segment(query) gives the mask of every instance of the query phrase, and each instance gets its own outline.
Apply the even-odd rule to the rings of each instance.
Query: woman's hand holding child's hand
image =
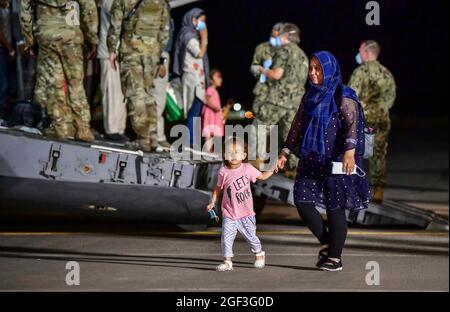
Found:
[[[277,168],[275,170],[276,174],[279,170],[283,170],[285,167],[286,163],[288,159],[287,158],[284,154],[280,154],[278,160],[277,164]]]

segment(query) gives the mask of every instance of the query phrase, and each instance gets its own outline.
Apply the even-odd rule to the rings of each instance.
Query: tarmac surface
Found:
[[[306,228],[294,225],[262,225],[258,230],[267,255],[267,265],[264,270],[253,269],[253,257],[242,239],[237,240],[235,247],[234,272],[216,273],[213,268],[221,262],[220,228],[212,228],[203,232],[185,232],[175,228],[162,230],[118,229],[116,233],[50,232],[35,231],[31,232],[0,232],[0,291],[232,291],[398,291],[449,291],[448,232],[429,232],[413,230],[385,230],[351,229],[343,257],[344,271],[336,273],[322,272],[314,268],[319,245]],[[76,261],[80,268],[80,286],[70,286],[66,285],[66,275],[71,272],[65,267],[69,261]],[[379,285],[368,286],[366,279],[371,277],[374,260],[379,267]]]

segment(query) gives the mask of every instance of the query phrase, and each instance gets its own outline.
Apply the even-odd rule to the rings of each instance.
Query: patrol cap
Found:
[[[293,42],[299,44],[300,42],[300,34],[301,32],[299,28],[295,24],[291,23],[286,23],[283,28],[281,32],[281,34],[288,34],[288,38],[290,42]]]

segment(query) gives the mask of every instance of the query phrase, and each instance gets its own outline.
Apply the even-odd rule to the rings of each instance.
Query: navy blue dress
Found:
[[[301,151],[300,146],[309,123],[310,119],[303,109],[303,102],[294,120],[284,147],[295,153],[299,158],[294,190],[294,203],[313,202],[318,206],[327,210],[346,209],[357,211],[367,208],[371,197],[367,180],[357,175],[332,175],[332,161],[341,162],[346,151],[356,149],[355,162],[359,167],[363,169],[364,139],[364,118],[360,104],[349,98],[342,97],[338,112],[332,115],[326,134],[326,154],[322,155],[312,152],[308,154]]]

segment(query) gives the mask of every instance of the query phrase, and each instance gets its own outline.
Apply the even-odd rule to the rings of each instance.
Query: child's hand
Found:
[[[213,203],[209,203],[206,209],[208,213],[215,208],[215,204]]]
[[[287,161],[288,161],[287,157],[283,154],[280,154],[279,157],[277,164],[277,167],[275,171],[276,173],[280,170],[283,170],[285,167]]]

